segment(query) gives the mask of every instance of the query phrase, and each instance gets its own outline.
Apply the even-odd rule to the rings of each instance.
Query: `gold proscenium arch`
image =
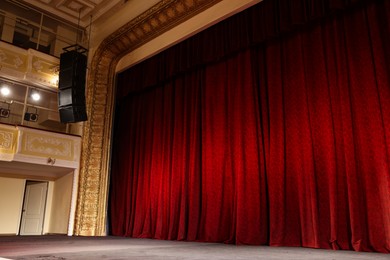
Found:
[[[106,236],[106,219],[108,192],[109,168],[113,109],[115,68],[119,60],[125,55],[150,40],[217,3],[222,0],[164,0],[125,25],[112,34],[103,41],[93,56],[88,76],[87,97],[87,111],[89,119],[84,124],[83,143],[81,159],[81,166],[74,232],[75,235],[90,236]]]

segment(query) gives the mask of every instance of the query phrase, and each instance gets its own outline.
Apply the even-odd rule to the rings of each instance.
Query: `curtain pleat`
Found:
[[[341,14],[331,16],[284,35],[238,51],[178,74],[179,62],[189,68],[190,60],[178,61],[173,48],[154,59],[120,74],[113,144],[110,197],[110,226],[112,235],[175,240],[200,241],[258,245],[291,246],[385,252],[390,252],[390,47],[390,1],[356,1],[356,5]],[[274,8],[287,8],[279,11],[286,14],[285,21],[278,20],[279,29],[297,22],[304,23],[329,10],[345,6],[343,1],[299,1],[298,6],[292,7],[294,1],[263,1]],[[195,54],[215,51],[218,43],[213,43],[207,48]],[[186,50],[187,42],[177,47],[177,53]],[[249,11],[257,16],[265,9],[257,8]],[[252,17],[247,17],[246,22],[253,31]],[[234,19],[227,28],[233,29]],[[159,74],[149,78],[150,73]]]

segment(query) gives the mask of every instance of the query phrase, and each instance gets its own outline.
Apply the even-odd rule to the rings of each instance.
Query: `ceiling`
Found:
[[[44,165],[14,161],[10,162],[0,161],[0,177],[19,178],[27,179],[32,180],[46,180],[53,181],[66,175],[73,172],[74,169],[62,167],[55,166],[55,167],[48,165]]]
[[[9,0],[15,3],[20,3],[35,7],[43,12],[48,13],[61,18],[76,25],[78,24],[82,27],[87,27],[89,23],[96,21],[104,15],[113,11],[121,8],[125,5],[134,0]],[[152,4],[153,1],[147,1],[143,0],[142,2],[146,5]]]

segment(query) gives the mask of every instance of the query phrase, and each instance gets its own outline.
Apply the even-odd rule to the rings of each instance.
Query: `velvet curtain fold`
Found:
[[[117,90],[117,98],[122,98],[129,94],[139,92],[171,79],[176,76],[217,61],[225,59],[229,56],[244,50],[252,46],[256,46],[270,40],[276,40],[285,35],[319,22],[327,16],[338,15],[371,3],[382,2],[387,0],[263,0],[262,2],[227,19],[209,28],[133,67],[121,75],[124,82],[132,82],[132,84],[122,84]]]
[[[178,73],[167,74],[157,85],[154,77],[148,82],[149,73],[173,71],[168,57],[172,50],[151,61],[121,74],[119,78],[119,92],[116,112],[110,194],[111,231],[113,235],[181,240],[219,242],[242,244],[267,244],[275,246],[294,246],[386,252],[390,251],[390,48],[390,1],[378,1],[356,7],[339,15],[335,15],[275,39],[237,51],[224,58]],[[300,1],[306,6],[302,10],[315,11],[315,1]],[[269,4],[291,2],[286,1],[264,1]],[[344,1],[328,1],[337,5]],[[135,86],[128,86],[131,78]],[[167,66],[160,66],[163,59]],[[321,10],[329,10],[324,4]],[[250,9],[255,13],[262,9]]]

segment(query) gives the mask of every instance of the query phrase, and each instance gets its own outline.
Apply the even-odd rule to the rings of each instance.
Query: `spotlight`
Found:
[[[35,109],[35,113],[32,113],[28,111],[28,109],[27,107],[27,112],[25,112],[24,117],[24,119],[25,121],[36,122],[38,121],[38,117],[37,108],[33,107],[31,108]]]
[[[4,118],[8,118],[10,114],[10,109],[8,109],[0,108],[0,117]]]
[[[32,113],[26,112],[24,116],[24,120],[26,121],[35,122],[38,120],[38,114],[34,113]]]

